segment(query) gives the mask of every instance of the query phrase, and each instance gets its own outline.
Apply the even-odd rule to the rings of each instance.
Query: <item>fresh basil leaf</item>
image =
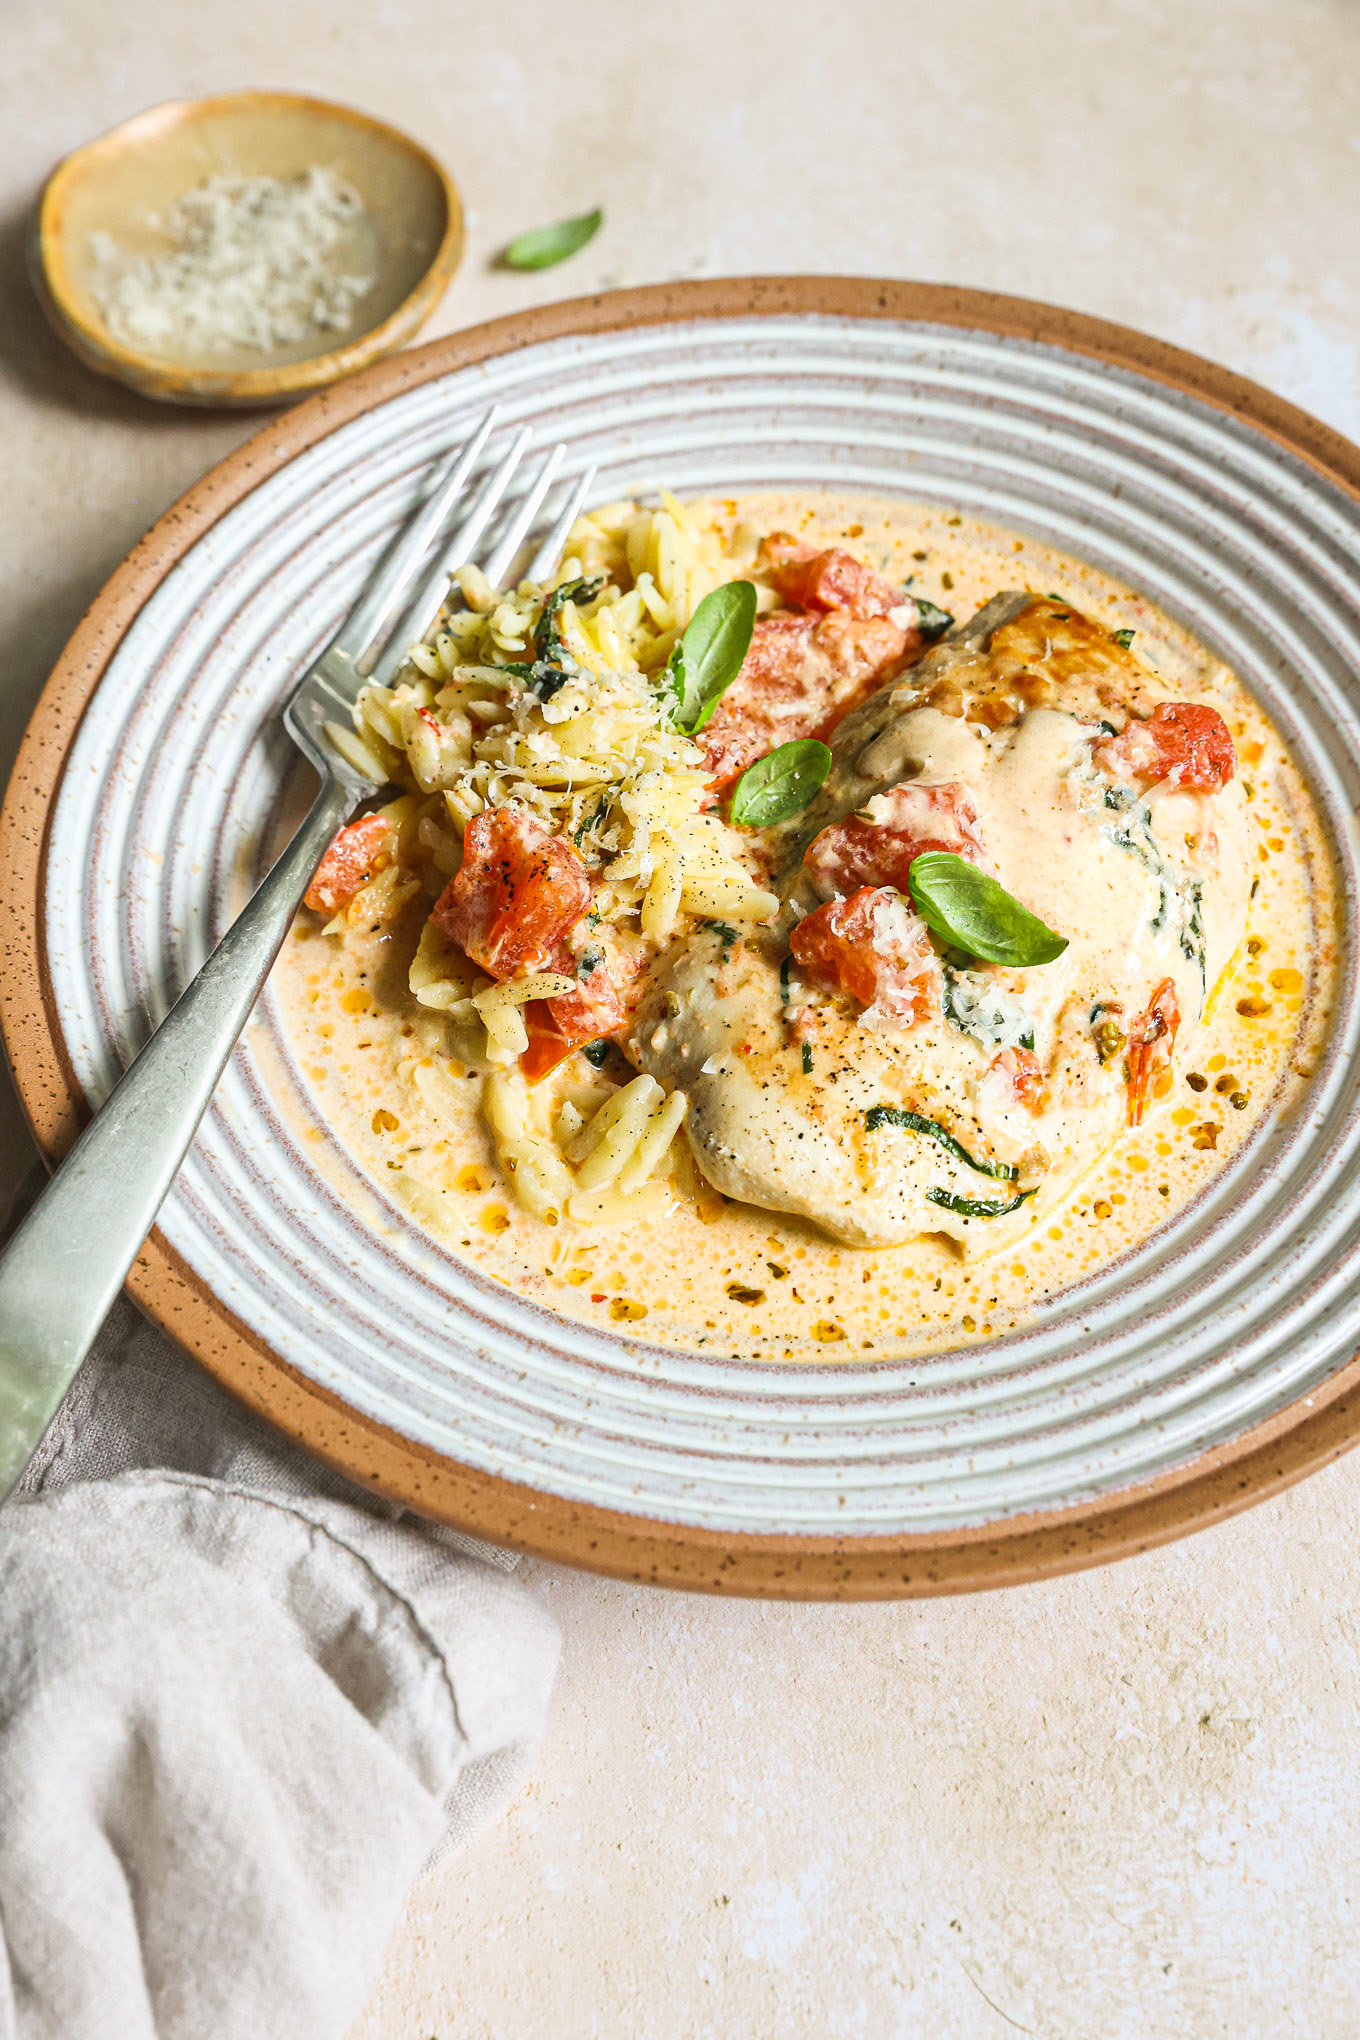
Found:
[[[598,1068],[602,1066],[607,1057],[610,1045],[609,1040],[603,1038],[584,1045],[582,1052],[586,1058],[594,1067]]]
[[[1131,646],[1135,633],[1133,628],[1123,628],[1112,633],[1115,642],[1126,649]]]
[[[911,899],[929,928],[942,939],[984,960],[1012,967],[1026,967],[1052,962],[1066,950],[1067,940],[1050,929],[994,879],[954,853],[930,851],[914,858],[907,877]]]
[[[928,641],[932,642],[943,636],[954,625],[955,619],[953,614],[924,598],[915,597],[920,634]]]
[[[503,252],[501,262],[512,269],[531,271],[551,267],[579,251],[591,240],[603,222],[603,209],[597,208],[591,212],[523,233],[510,242]]]
[[[797,814],[807,807],[825,784],[832,762],[832,753],[824,743],[810,737],[787,742],[751,765],[736,783],[731,802],[731,819],[741,827],[764,828]]]
[[[751,642],[758,600],[754,583],[738,579],[716,588],[702,599],[673,653],[666,672],[671,694],[670,714],[672,722],[686,735],[696,735],[708,723],[720,698],[740,670]]]
[[[811,1075],[813,1071],[813,1063],[812,1050],[809,1043],[805,1042],[801,1045],[801,1065],[804,1074]]]

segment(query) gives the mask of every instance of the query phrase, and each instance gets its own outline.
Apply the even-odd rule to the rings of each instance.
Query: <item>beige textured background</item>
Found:
[[[1202,1539],[1112,1571],[980,1600],[857,1610],[706,1604],[529,1567],[567,1634],[555,1726],[535,1782],[493,1832],[418,1889],[357,2040],[690,2040],[690,2036],[1089,2040],[1352,2040],[1360,2030],[1360,1767],[1357,1746],[1360,1460]],[[405,124],[449,161],[471,210],[470,257],[432,332],[561,294],[681,275],[788,269],[873,272],[977,284],[1073,304],[1218,356],[1360,438],[1360,11],[1353,0],[790,0],[790,4],[422,0],[0,0],[0,614],[0,767],[7,762],[46,670],[87,600],[153,516],[250,428],[244,419],[165,413],[96,382],[48,341],[22,280],[23,216],[50,162],[93,132],[155,99],[239,85],[293,86],[343,98]],[[487,256],[515,230],[603,202],[607,229],[573,266],[529,280],[489,271]],[[0,1124],[8,1172],[25,1166],[25,1139],[7,1099]]]

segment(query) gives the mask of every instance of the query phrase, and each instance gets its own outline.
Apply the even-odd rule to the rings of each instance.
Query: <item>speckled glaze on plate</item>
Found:
[[[1360,779],[1360,453],[1311,419],[1226,372],[1121,329],[1028,303],[936,288],[852,280],[768,279],[636,291],[501,321],[387,363],[268,427],[171,510],[114,577],[67,650],[39,707],[0,823],[12,942],[3,1024],[26,1106],[44,1146],[57,1153],[240,903],[290,764],[272,712],[402,514],[426,460],[455,442],[489,399],[569,445],[568,471],[602,460],[600,495],[820,484],[946,503],[1031,532],[1139,587],[1230,663],[1262,701],[1308,776],[1331,831],[1343,903],[1341,994],[1302,1115],[1266,1124],[1200,1200],[1135,1254],[1056,1300],[1031,1328],[954,1357],[812,1368],[702,1360],[557,1319],[466,1267],[332,1158],[320,1169],[288,1101],[288,1049],[267,993],[129,1285],[140,1304],[250,1404],[354,1476],[485,1536],[624,1576],[745,1593],[844,1597],[936,1592],[1006,1583],[1138,1550],[1247,1504],[1347,1448],[1360,1425],[1356,1036],[1354,811]]]

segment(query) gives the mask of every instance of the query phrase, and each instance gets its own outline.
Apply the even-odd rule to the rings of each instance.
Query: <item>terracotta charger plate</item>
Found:
[[[1314,421],[1230,373],[1118,327],[1032,304],[949,289],[858,280],[765,279],[656,287],[508,318],[388,361],[274,421],[170,510],[117,572],[75,635],[41,700],[0,823],[9,962],[3,985],[5,1038],[29,1116],[48,1155],[58,1155],[249,891],[297,774],[273,711],[325,639],[437,456],[496,398],[506,418],[568,443],[567,478],[599,460],[601,496],[821,485],[944,503],[1020,529],[1086,559],[1149,595],[1236,668],[1287,738],[1329,824],[1343,903],[1341,994],[1301,1114],[1271,1117],[1195,1204],[1119,1264],[1051,1301],[1025,1330],[943,1357],[797,1367],[708,1359],[561,1319],[463,1264],[361,1175],[334,1138],[306,1138],[323,1117],[266,992],[129,1284],[137,1303],[232,1391],[326,1461],[420,1510],[496,1541],[630,1578],[751,1594],[870,1598],[1007,1584],[1141,1550],[1263,1497],[1349,1447],[1360,1428],[1354,815],[1360,779],[1360,452]]]

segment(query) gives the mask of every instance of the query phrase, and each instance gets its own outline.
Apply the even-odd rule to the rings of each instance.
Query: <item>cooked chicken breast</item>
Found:
[[[655,965],[626,1046],[637,1066],[689,1097],[686,1127],[699,1168],[724,1195],[801,1214],[846,1243],[876,1247],[939,1231],[971,1246],[995,1247],[1071,1186],[1165,1082],[1171,1051],[1195,1030],[1244,933],[1249,881],[1246,814],[1226,726],[1212,708],[1162,698],[1138,660],[1097,625],[1055,600],[1006,593],[846,717],[829,739],[834,765],[821,796],[795,823],[767,833],[776,887],[786,905],[776,928],[748,938],[714,926]],[[980,868],[1067,942],[1055,961],[1019,968],[979,962],[928,933],[908,898],[910,863],[926,850],[946,850]]]

